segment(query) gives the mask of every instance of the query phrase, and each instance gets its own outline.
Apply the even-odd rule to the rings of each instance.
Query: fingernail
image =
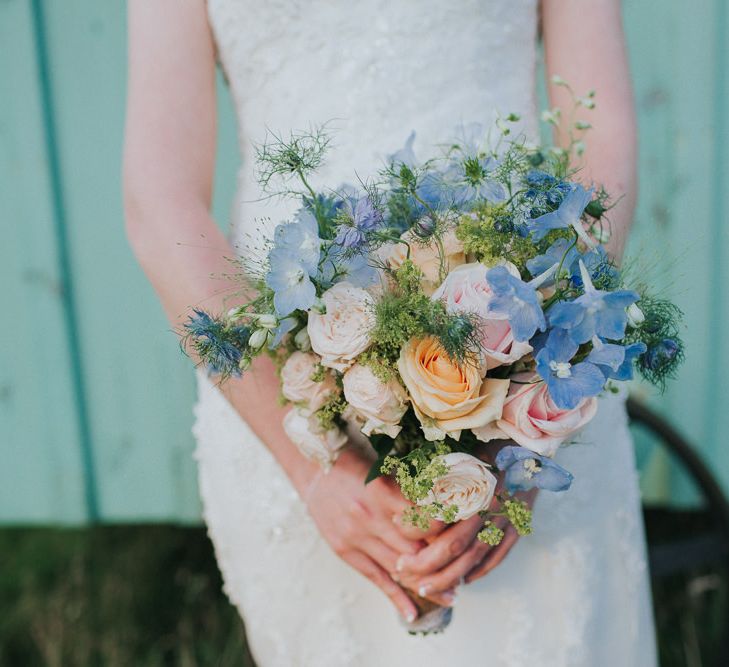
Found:
[[[415,612],[411,611],[406,614],[406,620],[410,623],[411,623],[415,620],[417,616]]]
[[[397,525],[399,524],[398,514],[394,514],[392,517],[392,522]]]
[[[421,597],[425,597],[432,588],[432,584],[424,584],[419,587],[418,591],[418,595]]]
[[[405,555],[401,555],[398,559],[396,563],[396,571],[398,572],[402,572],[405,568],[407,561],[407,556]]]
[[[452,590],[442,593],[442,597],[446,604],[446,606],[452,606],[455,600],[456,596],[456,592]]]
[[[395,573],[391,573],[391,575],[390,575],[392,580],[397,583],[400,583],[400,577]]]

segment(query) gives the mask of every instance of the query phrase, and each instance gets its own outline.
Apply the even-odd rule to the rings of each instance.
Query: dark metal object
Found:
[[[651,577],[658,578],[692,570],[708,565],[718,565],[729,573],[729,503],[718,482],[695,449],[664,419],[637,400],[630,398],[626,405],[631,422],[642,425],[654,435],[680,464],[696,484],[706,502],[708,514],[713,524],[710,530],[689,539],[678,539],[649,547]],[[724,667],[729,664],[729,616],[724,621],[725,633],[717,665]]]

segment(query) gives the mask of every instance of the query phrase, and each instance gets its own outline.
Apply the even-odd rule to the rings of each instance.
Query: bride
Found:
[[[224,279],[231,255],[255,251],[249,239],[289,215],[289,202],[263,200],[254,176],[252,143],[263,139],[268,128],[287,133],[334,119],[336,145],[319,175],[322,184],[371,173],[416,130],[418,156],[424,158],[461,123],[492,123],[496,113],[519,113],[524,134],[536,137],[535,78],[538,33],[543,37],[547,74],[559,73],[579,94],[596,88],[597,103],[580,176],[622,196],[612,215],[611,252],[618,259],[630,224],[635,196],[635,124],[618,0],[365,0],[347,4],[330,0],[129,0],[129,88],[124,173],[128,236],[173,325],[178,328],[195,305],[219,312],[230,306]],[[559,460],[575,474],[575,484],[567,494],[547,494],[535,500],[534,535],[519,542],[512,533],[496,548],[477,542],[478,518],[447,526],[435,522],[426,534],[399,521],[407,504],[393,482],[383,477],[365,487],[362,481],[370,464],[365,453],[348,448],[328,475],[301,456],[284,434],[274,368],[266,358],[257,358],[252,372],[219,388],[201,372],[195,429],[204,514],[229,596],[245,619],[251,649],[260,667],[379,665],[627,666],[650,667],[656,659],[636,474],[622,395],[600,398],[600,411],[581,436],[582,444],[561,451]],[[210,215],[216,133],[215,59],[223,64],[236,103],[242,158],[230,240],[220,232]],[[406,588],[455,609],[452,625],[442,635],[409,636],[388,607],[410,622],[418,612]],[[550,86],[550,101],[554,106],[568,105],[563,88]]]

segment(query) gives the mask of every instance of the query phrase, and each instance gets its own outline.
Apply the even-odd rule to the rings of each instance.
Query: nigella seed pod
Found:
[[[655,371],[659,370],[672,361],[680,349],[678,345],[673,339],[663,339],[662,341],[648,349],[644,357],[645,363],[648,368]]]
[[[413,225],[412,230],[415,235],[422,239],[426,239],[433,235],[436,229],[436,222],[429,216],[422,217]]]
[[[241,372],[245,372],[250,367],[251,363],[251,359],[249,356],[245,355],[241,357],[241,358],[238,365],[239,369]]]

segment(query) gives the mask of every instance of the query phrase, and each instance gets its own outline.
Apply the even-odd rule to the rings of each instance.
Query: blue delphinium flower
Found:
[[[527,260],[526,265],[530,273],[535,276],[544,272],[553,266],[562,263],[563,267],[569,267],[579,258],[580,254],[574,243],[568,239],[563,238],[559,238],[550,246],[544,254],[535,257]]]
[[[585,343],[594,336],[615,340],[623,339],[628,318],[626,308],[639,299],[639,295],[635,291],[625,290],[618,290],[610,292],[595,289],[584,263],[579,259],[580,271],[585,292],[571,302],[558,302],[549,309],[548,316],[551,326],[568,330],[575,343]]]
[[[546,321],[534,286],[525,282],[514,276],[503,266],[496,266],[488,271],[486,276],[493,294],[489,307],[490,311],[502,314],[507,316],[515,340],[521,342],[529,340],[537,330],[545,331],[546,327]]]
[[[323,260],[319,277],[322,287],[326,288],[337,282],[346,281],[357,287],[365,288],[377,282],[379,275],[377,268],[371,265],[368,256],[364,254],[355,254],[345,253],[344,249],[336,245],[331,245],[328,250],[325,259]]]
[[[347,213],[349,220],[349,224],[343,224],[338,227],[334,243],[346,249],[359,249],[366,245],[368,232],[376,230],[383,222],[381,214],[375,207],[369,197],[365,196],[357,199],[347,199],[344,203],[344,209]]]
[[[293,222],[283,223],[277,226],[274,232],[274,249],[281,250],[286,250],[296,254],[309,275],[313,277],[317,273],[321,249],[321,240],[319,236],[318,224],[313,214],[308,209],[300,209],[296,214]]]
[[[521,446],[506,446],[499,451],[495,459],[495,463],[498,469],[505,472],[504,482],[508,492],[525,491],[534,488],[556,492],[567,490],[573,481],[573,475],[568,471],[550,459]]]
[[[310,278],[307,265],[302,260],[300,253],[285,247],[275,247],[269,254],[269,270],[265,279],[266,284],[274,291],[274,305],[277,315],[285,317],[297,309],[306,310],[313,304],[316,297],[316,289]]]
[[[599,282],[600,286],[607,287],[618,285],[619,272],[611,262],[605,250],[602,246],[598,246],[581,255],[578,253],[572,259],[570,263],[565,262],[565,265],[570,267],[571,279],[572,284],[578,287],[582,287],[583,283],[581,273],[579,266],[579,261],[581,258],[594,282]]]
[[[564,329],[553,329],[550,333],[546,344],[536,356],[537,372],[545,380],[551,397],[557,407],[568,410],[576,407],[585,398],[597,395],[604,388],[605,378],[601,370],[594,364],[587,361],[571,363],[579,347],[572,339]]]
[[[279,346],[284,336],[292,330],[297,324],[297,319],[294,317],[288,317],[280,320],[277,327],[272,332],[273,336],[269,344],[269,349],[274,349]]]
[[[627,346],[623,346],[603,341],[596,337],[593,341],[593,349],[585,360],[598,366],[603,373],[606,379],[611,379],[623,381],[632,379],[633,375],[634,360],[646,351],[646,345],[641,342],[634,343]]]
[[[535,240],[539,241],[550,231],[554,229],[562,229],[572,227],[584,242],[591,248],[594,244],[585,232],[580,219],[582,214],[592,198],[593,190],[587,190],[579,184],[572,184],[572,188],[564,197],[556,210],[528,221],[528,227]]]

